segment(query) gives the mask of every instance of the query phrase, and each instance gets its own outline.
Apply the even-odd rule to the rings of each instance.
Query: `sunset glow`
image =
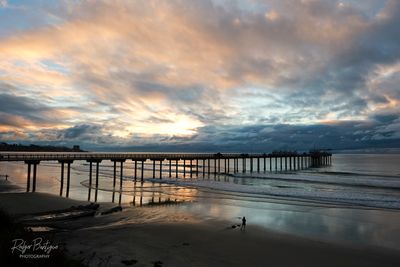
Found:
[[[284,136],[297,131],[320,131],[325,123],[348,136],[348,141],[365,140],[356,146],[362,148],[371,146],[390,147],[400,143],[396,133],[400,131],[399,107],[400,57],[399,33],[400,3],[394,0],[380,1],[238,1],[234,3],[214,0],[204,1],[103,1],[2,1],[0,8],[0,76],[0,141],[79,144],[100,150],[106,143],[121,146],[152,145],[194,145],[203,150],[218,147],[240,150],[240,144],[270,140],[258,145],[264,149],[283,148],[289,144],[262,133],[281,131]],[[378,145],[371,134],[353,139],[352,132],[366,132],[384,133]],[[329,139],[319,139],[321,147],[329,143]],[[306,149],[302,140],[296,147]],[[245,133],[250,131],[252,138],[247,138]],[[309,140],[315,140],[315,136],[308,135]]]

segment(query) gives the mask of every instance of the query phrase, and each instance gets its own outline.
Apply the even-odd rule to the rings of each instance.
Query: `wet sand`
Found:
[[[21,191],[21,188],[7,180],[2,176],[1,178],[0,176],[0,193],[3,192],[8,192],[12,191],[13,192],[17,191]]]
[[[252,225],[250,219],[246,231],[241,231],[237,228],[231,228],[239,222],[202,218],[183,211],[177,212],[169,206],[159,206],[157,207],[126,207],[123,211],[102,216],[88,217],[56,223],[57,228],[62,230],[54,233],[54,237],[57,242],[65,243],[70,256],[91,266],[154,266],[158,262],[159,266],[400,266],[400,255],[395,251],[386,249],[326,243],[274,232]],[[64,209],[73,205],[87,204],[87,202],[77,201],[47,194],[39,193],[1,193],[0,198],[0,204],[6,211],[18,214]]]
[[[83,229],[68,233],[62,233],[58,237],[68,243],[72,257],[80,258],[91,266],[97,266],[102,262],[119,265],[123,262],[136,262],[135,266],[153,266],[154,262],[162,262],[164,266],[399,266],[400,258],[394,251],[380,250],[373,250],[365,248],[334,245],[267,231],[262,228],[249,225],[245,231],[241,231],[237,228],[233,229],[229,222],[212,220],[193,222],[190,219],[186,221],[166,222],[134,223],[89,229]]]

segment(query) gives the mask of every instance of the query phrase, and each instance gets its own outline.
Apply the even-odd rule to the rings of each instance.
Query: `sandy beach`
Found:
[[[153,207],[124,207],[122,211],[104,215],[100,215],[43,223],[57,230],[43,234],[52,236],[52,241],[64,245],[67,250],[67,255],[89,266],[398,266],[400,262],[398,251],[386,249],[357,246],[350,246],[346,244],[332,244],[270,231],[249,223],[245,231],[241,231],[237,226],[239,221],[230,221],[206,218],[194,215],[188,212],[177,212],[173,205],[162,205]],[[35,213],[43,213],[56,210],[61,210],[74,206],[90,204],[83,201],[77,201],[43,193],[1,193],[0,198],[0,207],[7,212],[16,216]],[[109,209],[112,205],[108,203],[100,203],[99,211]]]
[[[69,244],[71,256],[83,258],[91,266],[97,266],[102,262],[107,262],[111,265],[121,265],[122,261],[138,262],[134,266],[151,266],[155,262],[162,262],[164,266],[398,266],[400,259],[398,255],[383,251],[372,251],[367,249],[333,245],[274,233],[265,231],[258,227],[249,227],[245,232],[227,227],[227,222],[210,221],[198,223],[183,222],[169,223],[153,223],[137,225],[132,224],[101,229],[81,230],[59,236]]]
[[[63,198],[49,194],[45,193],[4,193],[0,195],[0,208],[6,210],[9,214],[18,216],[21,215],[32,214],[51,211],[57,210],[61,210],[69,208],[72,206],[77,206],[87,204],[86,202]]]
[[[22,191],[22,188],[14,184],[9,181],[4,177],[0,177],[0,193],[3,192],[11,192]]]

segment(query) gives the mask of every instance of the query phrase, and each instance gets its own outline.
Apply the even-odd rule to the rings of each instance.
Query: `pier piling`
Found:
[[[61,172],[60,187],[60,194],[58,195],[62,196],[63,189],[64,179],[64,162],[61,162]]]
[[[176,160],[176,171],[175,169],[176,173],[176,178],[178,178],[178,162],[180,161]]]
[[[36,185],[37,169],[37,165],[39,165],[40,161],[38,160],[25,160],[25,164],[29,165],[28,166],[27,183],[27,192],[31,191],[30,190],[31,178],[31,174],[32,174],[32,192],[35,192],[36,190]],[[33,168],[32,173],[31,172],[31,165],[33,165]]]
[[[141,183],[145,182],[144,181],[144,160],[142,160],[141,163]]]
[[[29,163],[27,163],[28,167],[27,176],[27,192],[31,191],[30,190],[30,184],[31,168],[31,164]]]
[[[169,159],[169,177],[170,179],[172,175],[171,174],[172,169],[171,164],[172,166],[172,161],[173,160]]]
[[[134,180],[136,183],[137,179],[137,160],[135,160],[134,163]]]

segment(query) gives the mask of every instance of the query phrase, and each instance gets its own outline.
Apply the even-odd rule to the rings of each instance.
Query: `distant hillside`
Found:
[[[35,152],[84,152],[86,151],[80,149],[80,147],[76,145],[72,148],[57,146],[40,146],[32,144],[30,145],[13,144],[9,144],[2,142],[4,143],[0,143],[0,151],[14,151]]]

